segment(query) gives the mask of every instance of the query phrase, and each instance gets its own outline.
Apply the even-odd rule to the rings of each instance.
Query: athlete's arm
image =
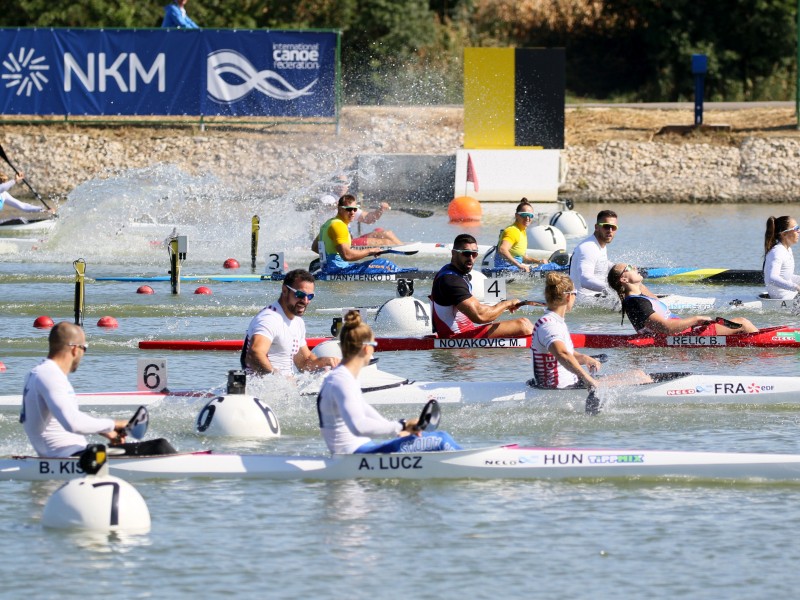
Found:
[[[596,362],[596,360],[584,355],[575,355],[570,353],[563,341],[555,340],[548,347],[548,352],[556,358],[561,365],[574,374],[589,387],[598,387],[597,381],[585,370],[581,366],[580,357]],[[588,361],[584,363],[591,367],[591,365]]]
[[[474,296],[471,296],[456,305],[457,309],[469,318],[473,323],[484,324],[492,322],[507,310],[512,313],[522,306],[519,299],[504,300],[494,305],[490,306],[483,304]]]
[[[256,374],[269,374],[276,371],[269,360],[268,356],[268,352],[272,344],[272,340],[264,335],[254,334],[247,352],[245,361],[248,367],[253,370]]]
[[[334,357],[318,357],[311,352],[308,346],[302,346],[294,356],[293,361],[298,370],[303,371],[312,371],[321,370],[327,367],[334,368],[340,363],[341,359]]]
[[[314,253],[319,254],[319,248],[320,238],[319,234],[318,234],[313,241],[311,247],[311,249]]]
[[[364,249],[358,250],[351,248],[350,244],[346,243],[341,243],[336,245],[337,251],[338,253],[344,260],[349,262],[356,261],[369,257],[375,257],[379,255],[381,251],[374,249]]]
[[[649,330],[657,333],[669,335],[679,333],[688,328],[710,323],[714,320],[709,317],[701,315],[675,319],[667,318],[654,312],[647,319],[645,323]]]
[[[520,262],[510,254],[510,250],[512,246],[511,240],[503,239],[497,248],[497,253],[502,256],[505,260],[523,270],[524,271],[528,272],[530,268],[524,262]]]
[[[371,224],[376,222],[383,214],[387,210],[392,210],[389,204],[383,201],[375,211],[365,212],[359,216],[358,221],[367,224]]]

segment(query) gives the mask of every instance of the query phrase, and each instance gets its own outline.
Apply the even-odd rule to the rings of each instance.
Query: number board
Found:
[[[284,256],[284,252],[272,252],[267,254],[267,257],[265,270],[265,274],[269,275],[276,274],[283,274]]]
[[[503,278],[494,279],[488,278],[484,280],[484,302],[491,303],[496,303],[506,299],[506,280]]]
[[[167,364],[165,359],[157,359],[139,358],[137,361],[137,391],[146,391],[159,392],[167,389]]]

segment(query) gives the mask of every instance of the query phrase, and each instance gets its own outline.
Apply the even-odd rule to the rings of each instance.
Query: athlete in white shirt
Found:
[[[314,296],[314,278],[307,270],[298,269],[289,272],[284,279],[280,297],[277,302],[261,310],[252,320],[248,328],[241,356],[242,367],[260,375],[276,372],[289,376],[293,374],[295,366],[299,371],[311,371],[336,366],[339,362],[339,358],[327,357],[317,358],[309,349],[306,342],[306,329],[302,317]]]
[[[376,345],[373,333],[369,326],[361,321],[360,313],[351,310],[345,317],[340,337],[343,361],[324,381],[317,399],[319,422],[322,435],[331,453],[375,453],[456,450],[461,448],[447,433],[441,431],[423,432],[416,430],[417,419],[393,421],[386,419],[371,405],[364,400],[358,380],[360,370],[371,362]],[[396,436],[391,440],[383,442],[372,441],[371,436]]]
[[[31,370],[25,381],[20,420],[31,443],[39,456],[56,457],[67,457],[83,451],[88,443],[84,435],[97,434],[105,437],[129,455],[175,453],[174,449],[163,438],[146,442],[125,444],[124,431],[128,421],[93,417],[80,411],[75,392],[67,377],[71,373],[76,371],[88,347],[83,330],[77,326],[67,322],[61,322],[54,326],[49,335],[49,351],[47,359]]]
[[[793,299],[800,290],[800,277],[794,274],[795,264],[791,246],[795,245],[800,239],[800,229],[795,219],[788,216],[782,216],[777,218],[770,216],[767,221],[765,235],[765,257],[763,269],[765,283],[769,297],[777,299]]]

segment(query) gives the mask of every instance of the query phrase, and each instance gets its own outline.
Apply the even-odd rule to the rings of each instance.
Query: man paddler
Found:
[[[401,268],[391,262],[384,259],[377,258],[382,252],[378,249],[367,248],[363,249],[353,249],[351,235],[348,227],[355,217],[359,209],[356,197],[348,193],[339,198],[337,205],[337,214],[322,225],[319,233],[312,243],[311,250],[320,255],[320,260],[323,272],[329,274],[376,274],[409,272],[417,269]],[[353,263],[366,258],[372,258],[368,262]]]

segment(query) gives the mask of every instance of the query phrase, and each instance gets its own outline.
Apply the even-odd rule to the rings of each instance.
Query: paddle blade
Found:
[[[16,173],[16,170],[11,163],[2,147],[2,145],[0,145],[0,158],[1,158],[12,167],[12,168]]]
[[[570,261],[569,255],[563,250],[557,250],[552,254],[548,260],[551,263],[564,267],[568,265]]]
[[[418,209],[414,208],[393,208],[398,211],[406,213],[419,218],[427,218],[431,217],[435,212],[431,210]]]
[[[715,317],[714,320],[715,323],[735,330],[741,328],[743,324],[726,319],[722,317]]]
[[[590,389],[590,390],[586,400],[585,410],[586,414],[594,416],[600,413],[600,400],[598,397],[594,388]]]
[[[428,401],[423,408],[418,420],[416,429],[422,431],[428,430],[431,431],[435,431],[438,427],[441,417],[441,413],[439,403],[434,399]]]
[[[135,439],[141,440],[147,432],[149,424],[149,414],[145,406],[140,406],[136,411],[128,423],[125,428],[125,437],[131,436]]]

